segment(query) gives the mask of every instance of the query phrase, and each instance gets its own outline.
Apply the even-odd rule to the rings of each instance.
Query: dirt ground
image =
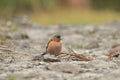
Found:
[[[52,25],[46,26],[38,25],[30,21],[28,17],[24,16],[26,17],[18,17],[8,20],[0,20],[0,44],[1,42],[0,49],[0,80],[120,80],[120,57],[111,59],[112,60],[108,60],[108,56],[106,56],[109,52],[110,49],[116,46],[120,46],[120,21],[113,21],[102,24],[79,25]],[[33,61],[32,59],[36,56],[38,56],[45,52],[45,48],[49,39],[55,35],[56,34],[60,34],[62,37],[62,43],[63,45],[62,52],[70,53],[69,47],[70,48],[76,52],[77,54],[81,54],[87,57],[93,59],[90,61],[82,61],[75,59],[67,59],[70,57],[64,56],[67,58],[61,58],[59,62],[46,62],[42,60],[37,60]],[[49,57],[53,58],[57,58],[48,54]]]

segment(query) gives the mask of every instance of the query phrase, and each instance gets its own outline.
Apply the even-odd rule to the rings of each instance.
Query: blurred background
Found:
[[[8,18],[16,16],[22,16],[26,15],[29,16],[32,21],[37,23],[40,24],[45,25],[62,24],[97,24],[102,23],[113,20],[119,20],[120,18],[120,4],[119,6],[120,0],[0,0],[0,18]]]

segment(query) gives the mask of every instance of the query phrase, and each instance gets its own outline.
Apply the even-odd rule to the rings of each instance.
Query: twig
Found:
[[[67,53],[62,53],[65,54],[76,57],[77,58],[78,58],[83,61],[89,61],[93,60],[84,56],[85,55],[75,53],[74,50],[68,47],[69,51],[73,52],[71,54]]]

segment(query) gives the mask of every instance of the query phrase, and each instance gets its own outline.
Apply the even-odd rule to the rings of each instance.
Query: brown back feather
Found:
[[[46,48],[46,52],[47,54],[47,49],[50,42],[54,40],[52,39],[50,39],[47,44]]]

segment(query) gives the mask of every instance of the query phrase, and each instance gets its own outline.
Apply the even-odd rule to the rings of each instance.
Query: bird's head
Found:
[[[60,35],[55,35],[53,39],[55,40],[53,41],[60,42],[60,40],[62,40]]]

